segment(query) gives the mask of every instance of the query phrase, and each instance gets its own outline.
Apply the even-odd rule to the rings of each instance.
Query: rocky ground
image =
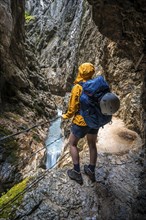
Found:
[[[17,211],[15,212],[15,206],[12,204],[13,218],[11,214],[8,219],[37,219],[74,219],[81,220],[89,219],[108,220],[115,219],[123,220],[144,219],[146,218],[145,211],[145,201],[144,196],[146,192],[142,186],[143,191],[140,190],[140,186],[144,183],[144,179],[142,183],[143,166],[142,168],[143,156],[139,154],[142,144],[141,138],[134,132],[126,128],[121,120],[114,119],[113,124],[105,126],[105,128],[100,130],[97,145],[98,152],[96,172],[96,182],[92,183],[84,173],[83,169],[83,165],[89,162],[89,155],[88,148],[85,140],[80,143],[84,149],[84,150],[80,152],[81,160],[81,167],[84,183],[82,186],[75,182],[69,179],[66,172],[68,168],[72,166],[69,152],[68,143],[62,157],[54,169],[48,171],[44,171],[44,177],[30,189],[24,194],[20,207],[17,203]],[[142,191],[143,195],[143,200],[138,199]],[[113,138],[117,134],[117,139]],[[125,148],[122,148],[122,144],[124,144]],[[104,149],[103,146],[107,146]]]

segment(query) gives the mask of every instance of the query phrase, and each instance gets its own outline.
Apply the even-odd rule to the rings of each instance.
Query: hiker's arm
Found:
[[[62,115],[63,120],[64,119],[68,119],[73,117],[78,110],[79,106],[79,94],[80,96],[79,92],[80,94],[79,88],[78,86],[74,86],[72,90],[70,99],[68,107],[68,109],[67,113]]]

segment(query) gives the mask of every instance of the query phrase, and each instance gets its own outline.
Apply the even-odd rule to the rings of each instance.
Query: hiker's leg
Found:
[[[94,165],[95,166],[96,165],[97,157],[97,151],[96,144],[97,138],[97,134],[87,134],[87,139],[89,148],[90,158],[90,165]]]
[[[79,166],[77,166],[79,167],[75,166],[75,164],[79,164],[80,160],[79,162],[79,151],[77,147],[78,141],[86,135],[88,131],[89,130],[87,126],[79,126],[75,124],[72,124],[71,129],[71,131],[69,139],[70,147],[70,151],[73,163],[74,163],[74,169],[79,172],[80,170]]]
[[[79,156],[79,152],[77,146],[78,142],[80,138],[76,137],[71,131],[69,139],[70,147],[70,151],[72,159],[74,165],[74,169],[69,169],[67,172],[67,173],[70,178],[70,179],[74,180],[78,183],[82,185],[83,183],[82,175],[81,175],[80,171]]]
[[[70,148],[70,151],[73,163],[74,164],[79,164],[79,152],[77,146],[78,142],[80,138],[76,137],[71,131],[69,139]]]
[[[89,178],[90,178],[92,182],[95,182],[95,169],[97,158],[97,150],[96,145],[97,135],[96,133],[92,134],[94,133],[90,134],[88,132],[87,137],[87,138],[89,149],[90,157],[90,161],[89,165],[84,165],[84,170],[85,174],[87,174]]]

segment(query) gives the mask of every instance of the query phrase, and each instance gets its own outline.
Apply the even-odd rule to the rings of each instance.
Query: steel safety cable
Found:
[[[62,136],[58,138],[48,144],[42,148],[37,151],[33,153],[28,157],[24,158],[23,160],[16,164],[11,167],[11,169],[16,168],[18,168],[16,167],[22,164],[23,166],[24,161],[26,161],[30,159],[31,158],[44,149],[56,142],[62,138]],[[10,171],[8,170],[9,171],[5,171],[3,174],[3,176]]]
[[[15,202],[18,197],[19,199],[19,196],[24,194],[26,192],[33,186],[37,183],[44,178],[48,171],[50,171],[56,164],[53,165],[53,166],[48,169],[41,175],[32,182],[21,192],[17,194],[14,198],[10,200],[6,203],[4,205],[2,209],[0,209],[0,213],[1,212],[9,205],[7,204],[13,204],[14,200]],[[24,130],[11,135],[6,136],[0,139],[0,141],[2,141],[11,137],[18,135],[22,133],[27,132],[36,127],[49,123],[51,123],[61,117],[59,116],[55,118],[55,119],[47,121],[43,123],[41,123],[37,125],[35,125],[29,128]],[[17,166],[26,160],[30,159],[32,157],[45,148],[49,146],[57,141],[63,137],[61,136],[50,143],[46,145],[46,146],[35,152],[29,157],[25,158],[21,163],[19,163],[13,167],[15,167]]]
[[[9,138],[19,135],[19,134],[28,132],[34,128],[44,125],[48,123],[51,123],[61,117],[59,116],[51,120],[47,120],[47,121],[33,126],[29,128],[23,130],[10,135],[6,136],[0,138],[0,141],[3,141]]]
[[[8,201],[8,202],[4,204],[2,208],[1,207],[0,212],[1,214],[4,210],[4,209],[8,207],[8,205],[12,205],[21,195],[25,195],[23,194],[29,191],[29,189],[30,189],[45,177],[49,170],[51,173],[51,169],[54,167],[55,167],[56,164],[55,164],[53,165],[38,177],[34,180],[23,190],[19,193],[12,199]]]

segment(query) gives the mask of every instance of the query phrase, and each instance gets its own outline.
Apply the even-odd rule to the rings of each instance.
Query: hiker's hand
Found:
[[[62,114],[61,118],[62,117],[63,119],[67,119],[69,118],[65,115],[67,114]]]

